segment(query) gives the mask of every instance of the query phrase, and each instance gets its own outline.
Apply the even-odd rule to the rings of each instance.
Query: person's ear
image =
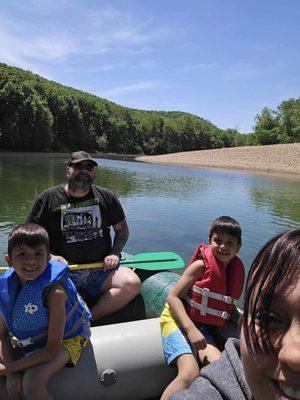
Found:
[[[9,255],[7,253],[6,255],[5,253],[4,258],[7,263],[9,267],[12,267],[12,261]]]
[[[237,252],[235,253],[238,253],[242,245],[242,243],[240,243],[237,247]]]

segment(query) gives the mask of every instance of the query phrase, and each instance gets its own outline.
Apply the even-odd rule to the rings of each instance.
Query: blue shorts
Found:
[[[166,360],[169,366],[178,356],[185,354],[192,354],[194,353],[190,343],[183,330],[173,318],[170,312],[169,306],[166,305],[161,315],[160,321],[162,334],[163,347]],[[209,332],[206,326],[199,324],[195,324],[197,328],[201,331],[207,342],[214,343],[214,338]]]
[[[97,298],[101,292],[101,287],[106,279],[110,274],[118,269],[118,267],[105,271],[101,268],[102,269],[96,269],[74,270],[69,272],[69,276],[71,280],[72,280],[76,287],[79,292],[81,291],[87,294],[93,298]]]

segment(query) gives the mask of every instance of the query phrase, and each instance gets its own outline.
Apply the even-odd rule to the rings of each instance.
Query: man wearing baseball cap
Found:
[[[116,195],[107,189],[94,184],[95,176],[94,168],[98,166],[97,162],[85,151],[78,151],[71,154],[66,170],[67,182],[46,190],[37,197],[27,218],[27,222],[33,222],[42,226],[47,230],[50,240],[50,250],[56,260],[72,264],[83,264],[103,261],[104,265],[102,269],[87,269],[70,271],[70,276],[77,288],[85,298],[95,303],[91,310],[93,321],[101,318],[120,309],[130,302],[140,291],[140,281],[137,275],[129,268],[118,268],[121,252],[128,239],[129,233],[125,215],[122,207]],[[114,231],[114,238],[112,242],[110,233],[110,226]]]

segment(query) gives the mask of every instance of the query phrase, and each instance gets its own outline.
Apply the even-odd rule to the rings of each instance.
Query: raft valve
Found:
[[[111,386],[115,383],[117,379],[117,375],[115,371],[111,369],[105,369],[107,370],[103,371],[100,377],[100,380],[103,385],[107,387]]]

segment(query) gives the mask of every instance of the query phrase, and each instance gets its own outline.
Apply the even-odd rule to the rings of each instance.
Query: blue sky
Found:
[[[47,78],[94,94],[124,106],[140,109],[190,112],[206,119],[223,129],[234,128],[248,133],[254,124],[254,117],[266,106],[275,110],[280,102],[291,97],[299,97],[300,77],[300,0],[136,0],[87,1],[55,0],[0,0],[0,61],[32,71]]]

